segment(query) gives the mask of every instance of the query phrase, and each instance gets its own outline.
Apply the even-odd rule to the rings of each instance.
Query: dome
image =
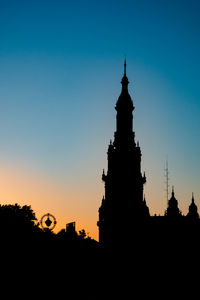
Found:
[[[125,108],[125,109],[127,108],[133,110],[134,108],[133,102],[130,95],[129,96],[128,90],[124,91],[122,89],[122,91],[117,101],[116,106],[116,110],[121,109]]]
[[[129,82],[127,77],[126,74],[126,61],[125,59],[124,66],[124,74],[121,81],[122,86],[122,90],[120,95],[117,101],[116,106],[116,110],[121,109],[130,109],[132,111],[134,108],[133,102],[129,94],[128,90],[128,86]]]

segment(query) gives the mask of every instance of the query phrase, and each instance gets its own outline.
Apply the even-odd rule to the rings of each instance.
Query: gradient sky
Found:
[[[98,211],[104,191],[104,186],[101,180],[102,168],[107,169],[107,147],[115,132],[115,112],[114,107],[121,90],[120,80],[123,74],[123,59],[127,56],[127,74],[130,82],[129,89],[136,108],[134,112],[134,129],[142,151],[142,170],[146,172],[147,182],[145,186],[146,200],[152,214],[163,214],[166,207],[164,167],[168,155],[170,184],[175,186],[175,195],[179,202],[179,207],[185,215],[191,201],[192,191],[200,210],[200,91],[199,87],[200,75],[200,2],[196,0],[155,0],[75,1],[47,0],[11,1],[0,0],[0,203],[15,203],[31,205],[38,219],[46,212],[54,214],[57,219],[57,231],[64,227],[67,222],[76,221],[78,231],[83,228],[95,239],[98,235],[97,225]]]

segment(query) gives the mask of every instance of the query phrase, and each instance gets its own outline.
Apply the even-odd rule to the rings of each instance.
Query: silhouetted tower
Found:
[[[99,229],[99,240],[101,244],[117,243],[126,237],[130,237],[136,230],[136,223],[149,216],[149,210],[146,204],[146,200],[143,200],[143,186],[146,181],[146,176],[141,174],[141,151],[138,143],[135,143],[135,134],[133,131],[133,114],[134,106],[128,91],[128,86],[129,82],[126,73],[126,59],[124,65],[124,74],[121,81],[122,87],[121,93],[117,101],[115,108],[117,112],[116,119],[116,131],[114,135],[114,142],[110,141],[107,154],[108,156],[108,170],[106,175],[103,170],[102,180],[105,182],[105,195],[103,198],[101,207],[99,209],[99,219],[98,223]]]
[[[181,216],[181,213],[178,207],[178,202],[176,198],[175,197],[174,192],[174,188],[172,185],[172,192],[171,197],[168,202],[168,206],[166,212],[165,216],[166,215],[168,217],[175,218]]]
[[[189,211],[187,215],[187,217],[190,217],[192,219],[198,219],[199,217],[198,210],[197,206],[194,201],[194,196],[192,192],[192,199],[191,203],[189,207]]]

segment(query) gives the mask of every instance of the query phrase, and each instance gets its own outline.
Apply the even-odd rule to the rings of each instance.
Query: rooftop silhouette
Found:
[[[133,112],[135,108],[128,90],[129,81],[127,76],[126,63],[126,59],[124,62],[124,73],[121,81],[122,89],[115,106],[116,112],[116,130],[114,134],[114,143],[110,142],[107,153],[108,167],[107,172],[103,171],[102,179],[105,185],[105,191],[99,211],[99,219],[97,223],[99,230],[99,242],[101,246],[106,249],[120,249],[120,251],[135,251],[143,253],[143,251],[151,245],[152,251],[157,252],[157,247],[162,245],[163,253],[173,246],[181,251],[185,250],[190,243],[190,250],[199,245],[200,222],[197,206],[194,201],[194,197],[192,194],[192,201],[188,209],[188,214],[184,217],[178,206],[178,201],[175,196],[174,186],[172,189],[171,196],[168,201],[166,210],[162,216],[150,215],[148,201],[144,196],[143,192],[145,183],[148,179],[141,170],[141,159],[142,155],[139,142],[135,143],[135,133],[133,129]],[[132,247],[127,243],[131,239]]]

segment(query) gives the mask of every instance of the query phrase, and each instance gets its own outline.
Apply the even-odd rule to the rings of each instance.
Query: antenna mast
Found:
[[[169,192],[169,176],[168,161],[168,157],[166,160],[166,165],[164,169],[165,175],[164,173],[165,179],[166,189],[165,187],[166,195],[167,204],[168,206]]]

